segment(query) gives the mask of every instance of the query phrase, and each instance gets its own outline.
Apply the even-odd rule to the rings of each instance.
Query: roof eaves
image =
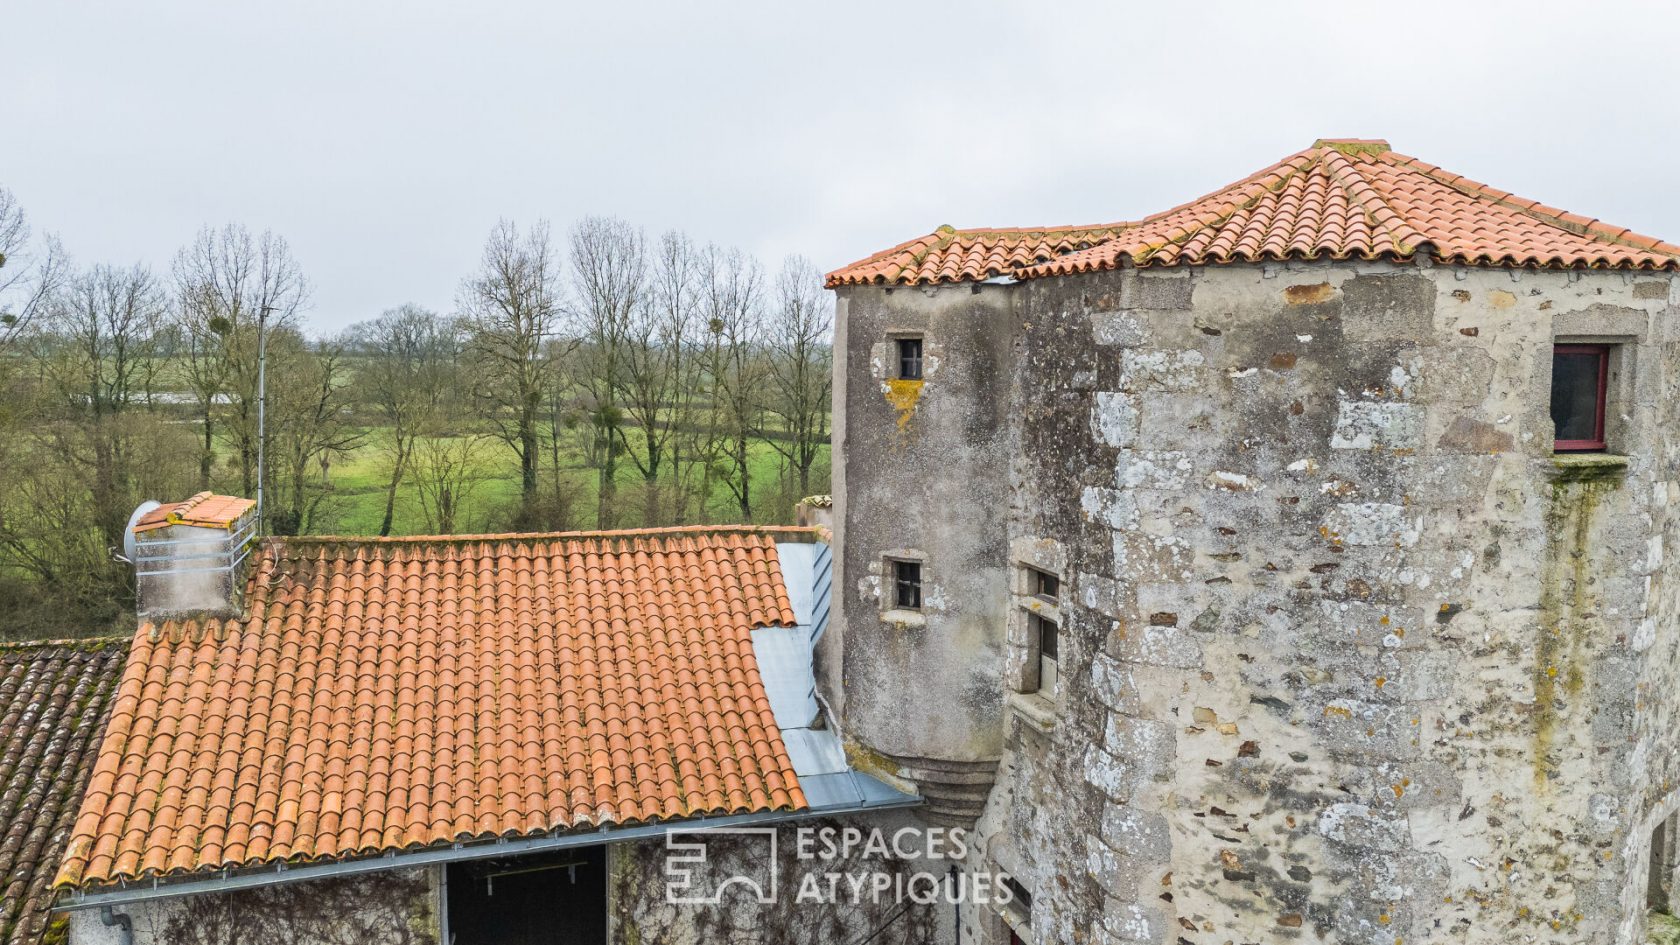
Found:
[[[222,870],[152,877],[132,883],[83,889],[61,885],[58,910],[73,911],[284,884],[317,879],[535,853],[565,848],[660,838],[671,832],[695,832],[742,826],[764,826],[849,813],[920,806],[922,799],[881,787],[862,805],[759,812],[617,826],[519,838],[490,838],[474,843],[459,842],[407,849],[401,852],[298,863],[279,863],[242,871]]]

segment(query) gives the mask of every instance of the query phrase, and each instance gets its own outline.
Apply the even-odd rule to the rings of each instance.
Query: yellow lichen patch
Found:
[[[888,404],[898,412],[897,424],[901,431],[905,430],[918,404],[923,391],[924,381],[919,379],[889,379],[883,383],[883,392]]]

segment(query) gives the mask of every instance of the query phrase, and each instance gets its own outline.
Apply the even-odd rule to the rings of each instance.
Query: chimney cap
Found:
[[[255,507],[254,500],[203,491],[182,502],[170,503],[148,503],[154,507],[141,515],[139,509],[130,531],[137,533],[175,525],[230,529]]]

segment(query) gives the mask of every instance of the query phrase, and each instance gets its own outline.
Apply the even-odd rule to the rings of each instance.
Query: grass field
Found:
[[[379,430],[368,430],[359,449],[331,464],[330,489],[322,522],[311,531],[351,535],[377,534],[383,517],[389,462]],[[458,532],[498,528],[507,511],[516,504],[519,493],[519,471],[514,453],[500,441],[487,441],[481,449],[482,479],[471,494],[465,522],[458,523]],[[755,441],[750,455],[755,521],[780,522],[790,521],[796,489],[782,486],[782,458],[770,445]],[[560,460],[579,527],[594,527],[599,475],[576,452],[563,449]],[[399,488],[394,512],[392,535],[421,534],[429,531],[417,488],[407,481]],[[619,466],[618,526],[629,527],[643,525],[637,490],[642,477],[626,457]],[[738,521],[742,516],[731,495],[720,484],[700,519],[705,522]],[[828,447],[824,447],[811,486],[812,493],[828,492]]]

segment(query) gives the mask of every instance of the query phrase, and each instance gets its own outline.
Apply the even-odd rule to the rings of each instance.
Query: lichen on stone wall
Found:
[[[1585,667],[1588,655],[1584,652],[1593,614],[1591,554],[1595,514],[1605,494],[1620,487],[1620,479],[1600,467],[1566,462],[1558,465],[1558,476],[1552,481],[1545,513],[1545,557],[1540,573],[1539,623],[1533,669],[1535,699],[1533,769],[1536,789],[1545,790],[1551,778],[1550,756],[1559,720],[1557,704],[1560,697],[1577,697],[1586,685]]]
[[[1652,945],[1680,945],[1680,919],[1667,913],[1652,911],[1647,917],[1646,940]]]
[[[920,379],[909,379],[895,378],[883,381],[882,388],[886,401],[897,413],[897,426],[901,432],[906,431],[922,395],[925,382]]]

